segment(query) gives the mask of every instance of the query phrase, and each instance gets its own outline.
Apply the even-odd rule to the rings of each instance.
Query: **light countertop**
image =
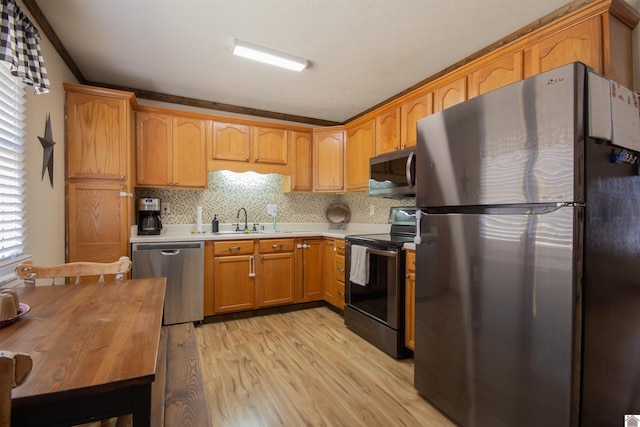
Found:
[[[271,223],[258,225],[260,231],[244,233],[234,232],[235,228],[234,224],[220,224],[220,233],[212,233],[212,224],[203,224],[201,233],[197,233],[195,224],[166,225],[160,235],[137,235],[137,226],[132,227],[130,243],[175,242],[217,240],[230,240],[253,239],[270,238],[319,237],[343,238],[348,235],[359,234],[368,234],[387,233],[390,229],[390,224],[345,224],[343,229],[331,228],[329,223],[278,223],[275,232]]]

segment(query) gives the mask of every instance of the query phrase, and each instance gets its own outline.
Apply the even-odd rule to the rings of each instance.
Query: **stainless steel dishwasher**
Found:
[[[167,280],[163,322],[166,325],[203,320],[204,284],[204,242],[168,242],[164,243],[132,243],[132,278],[166,277]]]

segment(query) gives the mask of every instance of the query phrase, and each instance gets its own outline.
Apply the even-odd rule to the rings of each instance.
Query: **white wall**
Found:
[[[32,255],[34,263],[43,264],[56,264],[65,262],[65,236],[64,141],[65,122],[64,117],[64,97],[63,82],[78,82],[49,41],[41,32],[41,46],[45,65],[51,85],[51,92],[47,94],[35,95],[31,87],[27,85],[26,108],[26,133],[25,137],[26,149],[26,225],[27,229],[26,242],[26,252]],[[51,125],[54,143],[54,180],[52,188],[47,172],[41,181],[43,149],[38,138],[44,136],[45,124],[47,114],[51,115]],[[18,5],[29,17],[35,23],[25,6],[19,0]]]

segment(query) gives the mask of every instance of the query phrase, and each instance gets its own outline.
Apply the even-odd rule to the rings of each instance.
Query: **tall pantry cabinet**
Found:
[[[135,222],[135,203],[133,195],[135,180],[133,113],[136,103],[133,93],[65,83],[64,88],[66,93],[65,112],[66,123],[65,141],[66,245],[66,261],[112,262],[123,256],[129,256],[129,239],[131,227]]]

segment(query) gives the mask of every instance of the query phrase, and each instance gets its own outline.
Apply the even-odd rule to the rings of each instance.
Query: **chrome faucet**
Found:
[[[236,227],[236,231],[244,231],[248,229],[247,212],[245,208],[243,207],[242,207],[238,210],[237,214],[237,218],[241,217],[240,216],[240,212],[243,211],[244,211],[244,229],[242,230],[239,229],[239,223]]]

